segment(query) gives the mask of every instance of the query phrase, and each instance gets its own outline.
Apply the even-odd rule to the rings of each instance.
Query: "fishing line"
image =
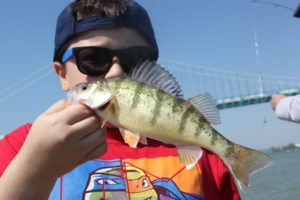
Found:
[[[259,88],[259,92],[262,97],[264,91],[263,82],[263,78],[261,70],[260,54],[259,49],[258,41],[257,37],[256,24],[254,24],[254,35],[253,35],[255,50],[256,58],[256,62],[258,70],[258,76]]]
[[[279,7],[284,9],[289,10],[294,12],[295,10],[287,6],[280,4],[272,2],[259,0],[253,0],[250,2],[255,3],[260,3],[264,4],[271,5],[275,6],[276,8]]]
[[[258,75],[259,93],[261,98],[263,98],[264,93],[263,78],[261,68],[260,54],[259,47],[257,32],[256,16],[253,10],[255,8],[252,8],[252,17],[254,33],[253,34],[254,45],[255,47],[256,63],[258,71]],[[263,127],[265,126],[268,121],[266,115],[266,108],[263,104],[262,106],[263,106],[262,112],[263,120]]]

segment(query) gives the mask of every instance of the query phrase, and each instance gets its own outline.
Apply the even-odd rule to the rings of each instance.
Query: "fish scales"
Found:
[[[152,138],[166,142],[166,143],[192,145],[199,145],[219,154],[229,155],[223,152],[228,152],[228,148],[232,148],[233,144],[231,143],[209,125],[203,115],[199,112],[189,103],[181,99],[172,96],[154,87],[148,86],[143,83],[127,79],[114,78],[107,80],[108,87],[113,88],[116,97],[118,110],[116,112],[103,114],[103,118],[106,115],[112,117],[108,120],[113,122],[119,126]],[[218,146],[216,148],[212,146]]]
[[[217,137],[214,131],[207,123],[205,119],[190,103],[174,97],[156,88],[147,86],[144,83],[133,81],[129,79],[109,79],[108,82],[109,87],[114,88],[115,87],[118,111],[108,119],[114,121],[121,127],[129,129],[133,132],[137,132],[148,137],[165,141],[174,144],[201,145],[211,150],[210,144],[216,144],[217,140],[225,139],[222,137]],[[117,83],[122,82],[122,85]],[[199,139],[194,139],[199,137]]]
[[[178,87],[177,82],[163,69],[159,65],[149,62],[140,64],[141,70],[134,70],[132,74],[127,78],[113,78],[87,83],[78,84],[68,94],[70,100],[74,102],[82,102],[95,109],[97,114],[105,120],[110,122],[120,128],[121,133],[127,143],[133,147],[140,141],[144,144],[145,140],[142,136],[152,138],[170,144],[176,145],[180,162],[184,164],[187,169],[191,169],[198,161],[202,154],[201,148],[205,148],[220,156],[239,185],[250,187],[250,175],[255,172],[268,166],[272,163],[272,159],[263,153],[248,148],[232,142],[225,137],[212,127],[210,123],[219,121],[215,117],[215,106],[212,102],[211,96],[207,95],[199,95],[188,100],[182,99]],[[156,87],[151,84],[157,85],[157,82],[162,85]],[[161,89],[169,90],[170,94]],[[145,84],[142,79],[147,79]]]
[[[135,82],[128,79],[123,79],[123,84],[116,90],[119,91],[115,94],[117,101],[117,105],[120,109],[118,110],[119,120],[118,124],[125,128],[130,128],[131,131],[136,131],[142,134],[146,132],[153,132],[158,131],[157,135],[167,135],[167,133],[174,132],[174,127],[178,126],[180,118],[180,115],[173,115],[172,112],[173,99],[163,93],[159,90],[155,88],[149,87],[141,87],[141,85],[146,85],[139,82]],[[113,87],[115,84],[115,80],[108,80],[108,84]],[[161,123],[162,120],[165,123]],[[138,90],[135,88],[139,88]]]

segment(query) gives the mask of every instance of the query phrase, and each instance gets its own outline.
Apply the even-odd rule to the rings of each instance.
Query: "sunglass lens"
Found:
[[[104,50],[106,49],[97,48],[89,47],[91,48],[86,48],[79,50],[76,57],[77,59],[77,64],[80,71],[90,76],[100,76],[105,74],[109,70],[111,63],[111,57],[108,52]]]
[[[118,56],[119,57],[121,61],[122,67],[125,73],[129,74],[132,69],[133,68],[140,62],[148,60],[152,61],[155,60],[151,49],[148,47],[131,47],[133,48],[129,48]]]

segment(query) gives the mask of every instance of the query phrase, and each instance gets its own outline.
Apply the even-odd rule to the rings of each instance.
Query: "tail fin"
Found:
[[[261,152],[245,147],[239,145],[235,145],[235,153],[228,157],[224,160],[228,167],[232,173],[240,188],[242,189],[242,186],[249,187],[250,187],[250,176],[258,171],[267,167],[271,165],[273,161],[272,158],[265,154]]]

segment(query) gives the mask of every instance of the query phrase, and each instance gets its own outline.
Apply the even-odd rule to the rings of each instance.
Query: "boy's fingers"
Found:
[[[49,114],[61,111],[62,110],[68,106],[69,104],[70,103],[66,100],[61,100],[59,101],[54,104],[43,113],[45,114]]]
[[[77,137],[80,141],[81,140],[100,128],[101,124],[100,123],[99,118],[93,115],[91,116],[89,116],[83,119],[82,120],[75,123],[71,126],[73,134],[76,134],[76,139]]]
[[[104,142],[97,146],[89,152],[86,154],[85,158],[80,161],[80,165],[81,164],[87,161],[96,159],[100,157],[106,153],[107,151],[107,143],[105,140]]]
[[[81,104],[72,104],[58,114],[58,116],[70,125],[72,125],[85,119],[91,116],[95,115],[95,113],[93,110],[89,109],[85,106]]]
[[[81,145],[83,145],[83,148],[87,148],[88,150],[86,151],[91,151],[94,147],[99,145],[106,141],[106,128],[101,128],[103,129],[98,129],[92,133],[88,135],[87,135],[83,138],[81,138]]]

